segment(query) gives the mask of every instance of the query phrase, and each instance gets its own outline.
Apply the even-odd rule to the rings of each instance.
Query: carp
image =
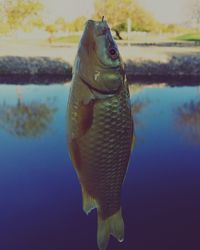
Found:
[[[128,85],[125,79],[125,72],[123,63],[117,46],[111,35],[110,29],[106,21],[102,19],[101,21],[87,20],[82,37],[80,41],[73,69],[73,75],[68,104],[68,142],[70,157],[79,179],[82,188],[83,210],[88,214],[92,209],[97,208],[98,221],[97,236],[97,242],[100,250],[106,249],[111,234],[121,242],[124,238],[124,224],[121,211],[120,197],[121,189],[127,169],[132,148],[135,140]]]

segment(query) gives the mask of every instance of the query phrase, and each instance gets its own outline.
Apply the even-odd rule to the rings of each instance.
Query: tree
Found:
[[[126,22],[126,19],[128,16],[129,18],[131,13],[130,8],[132,1],[130,0],[96,0],[95,3],[94,7],[95,11],[94,18],[101,20],[103,15],[111,27],[111,29],[115,31],[116,32],[116,36],[120,39],[122,39],[119,33],[124,27],[123,27]]]
[[[75,32],[82,31],[85,23],[87,19],[85,16],[79,16],[74,20],[70,22],[64,21],[66,20],[62,17],[58,17],[60,18],[56,19],[54,23],[46,25],[45,29],[50,35],[49,41],[52,42],[54,38],[54,34],[59,31],[64,32],[68,31],[69,32]]]
[[[42,17],[40,16],[38,16],[38,17],[30,21],[30,26],[40,28],[38,29],[43,29],[45,25]]]
[[[82,31],[85,23],[87,19],[85,16],[81,16],[77,17],[74,21],[68,23],[68,31],[75,32]]]
[[[0,5],[0,14],[3,23],[8,25],[9,29],[9,31],[11,31],[24,27],[32,21],[38,19],[40,13],[43,9],[43,4],[38,0],[4,0]]]
[[[115,31],[116,35],[119,39],[123,39],[120,35],[120,31],[125,30],[126,30],[127,26],[127,18],[130,18],[132,22],[132,30],[137,30],[150,31],[156,28],[157,23],[154,18],[137,3],[136,0],[96,0],[95,3],[95,11],[94,18],[101,20],[102,16],[105,16],[105,18],[108,22],[111,27],[111,29]]]
[[[82,16],[78,17],[74,20],[72,24],[73,24],[74,31],[82,31],[85,23],[87,19],[85,16]]]
[[[143,8],[136,4],[132,10],[130,17],[132,21],[132,29],[136,31],[146,31],[144,32],[158,31],[160,25],[151,14],[147,11],[143,9]]]
[[[200,0],[194,0],[189,4],[191,4],[190,6],[191,18],[193,23],[196,27],[200,28]]]
[[[186,27],[175,24],[161,24],[160,27],[160,31],[164,33],[180,33],[187,32],[187,31]]]
[[[54,35],[57,31],[56,25],[54,24],[47,24],[45,28],[45,32],[46,30],[50,35],[48,40],[50,44],[51,42],[52,44],[54,37]]]
[[[69,23],[62,17],[60,17],[56,19],[55,24],[54,22],[57,31],[59,31],[64,32],[69,31]]]

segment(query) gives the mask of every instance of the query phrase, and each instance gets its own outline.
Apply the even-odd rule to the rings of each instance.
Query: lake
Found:
[[[80,185],[69,158],[66,142],[66,107],[70,84],[60,85],[56,84],[47,86],[25,85],[0,85],[0,246],[0,250],[97,250],[96,237],[96,210],[87,216],[83,213]],[[137,141],[131,157],[128,171],[122,191],[122,206],[125,225],[125,241],[121,244],[111,237],[107,250],[184,250],[200,250],[200,86],[184,87],[171,87],[162,84],[148,86],[130,85],[132,109],[134,114],[135,130]]]

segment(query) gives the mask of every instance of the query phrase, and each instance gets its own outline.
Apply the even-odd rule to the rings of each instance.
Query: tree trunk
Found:
[[[116,35],[119,40],[123,40],[124,39],[120,36],[120,32],[118,30],[114,29],[113,30],[115,31]]]

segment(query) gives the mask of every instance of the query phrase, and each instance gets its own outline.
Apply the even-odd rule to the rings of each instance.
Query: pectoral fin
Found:
[[[79,137],[80,137],[84,135],[90,128],[92,126],[93,118],[93,113],[95,102],[95,101],[93,98],[91,101],[86,104],[81,103],[79,107],[78,116],[78,123],[79,133],[78,131]]]
[[[80,141],[81,137],[85,135],[92,125],[93,119],[93,111],[95,103],[95,100],[90,100],[90,102],[86,104],[81,103],[79,107],[78,113],[77,116],[77,130],[76,137],[71,139],[69,143],[69,148],[71,159],[75,168],[78,170],[82,169],[81,168],[82,163],[81,156],[81,148]]]

